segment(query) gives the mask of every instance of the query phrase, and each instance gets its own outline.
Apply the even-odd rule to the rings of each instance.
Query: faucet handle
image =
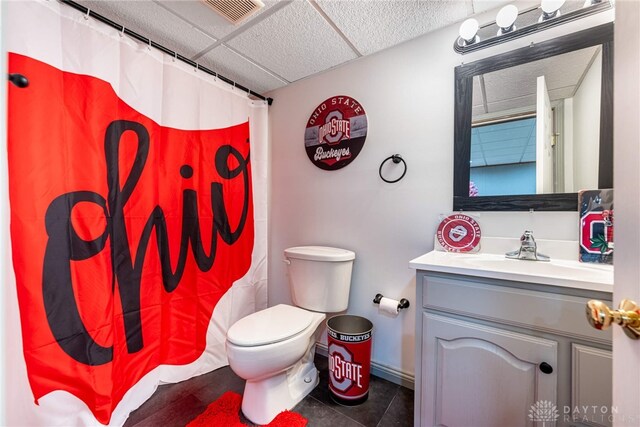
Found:
[[[523,234],[520,239],[521,246],[518,250],[506,253],[505,255],[507,258],[528,260],[543,261],[550,261],[550,258],[547,256],[537,252],[537,244],[533,236],[533,232],[530,230],[525,230]]]
[[[522,242],[527,241],[532,241],[534,240],[533,233],[531,230],[525,230],[523,234],[520,239]]]

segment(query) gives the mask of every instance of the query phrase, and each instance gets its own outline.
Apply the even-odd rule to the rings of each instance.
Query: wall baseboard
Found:
[[[371,360],[371,374],[378,377],[413,390],[414,388],[414,376],[396,369]],[[328,356],[328,349],[326,344],[320,343],[316,343],[316,353],[326,357]]]

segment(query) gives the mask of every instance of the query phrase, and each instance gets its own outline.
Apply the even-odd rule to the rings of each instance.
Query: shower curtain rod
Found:
[[[126,28],[122,25],[118,24],[111,20],[71,0],[58,0],[62,3],[72,7],[79,11],[92,17],[140,41],[164,52],[206,73],[216,77],[234,87],[239,89],[256,98],[267,101],[268,105],[272,105],[273,99],[269,97],[266,97],[247,88],[226,77],[223,76],[171,50],[166,47],[155,42],[133,31]]]

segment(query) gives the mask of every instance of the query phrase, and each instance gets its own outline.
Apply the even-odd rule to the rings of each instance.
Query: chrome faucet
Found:
[[[526,230],[520,239],[521,245],[520,249],[513,251],[505,253],[505,258],[525,260],[540,261],[550,261],[550,257],[537,252],[537,245],[533,236],[533,231]]]

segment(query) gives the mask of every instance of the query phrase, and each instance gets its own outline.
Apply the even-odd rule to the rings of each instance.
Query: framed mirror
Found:
[[[536,44],[455,68],[454,157],[454,210],[501,211],[521,210],[573,211],[578,209],[577,192],[582,189],[613,188],[613,27],[611,23]]]

